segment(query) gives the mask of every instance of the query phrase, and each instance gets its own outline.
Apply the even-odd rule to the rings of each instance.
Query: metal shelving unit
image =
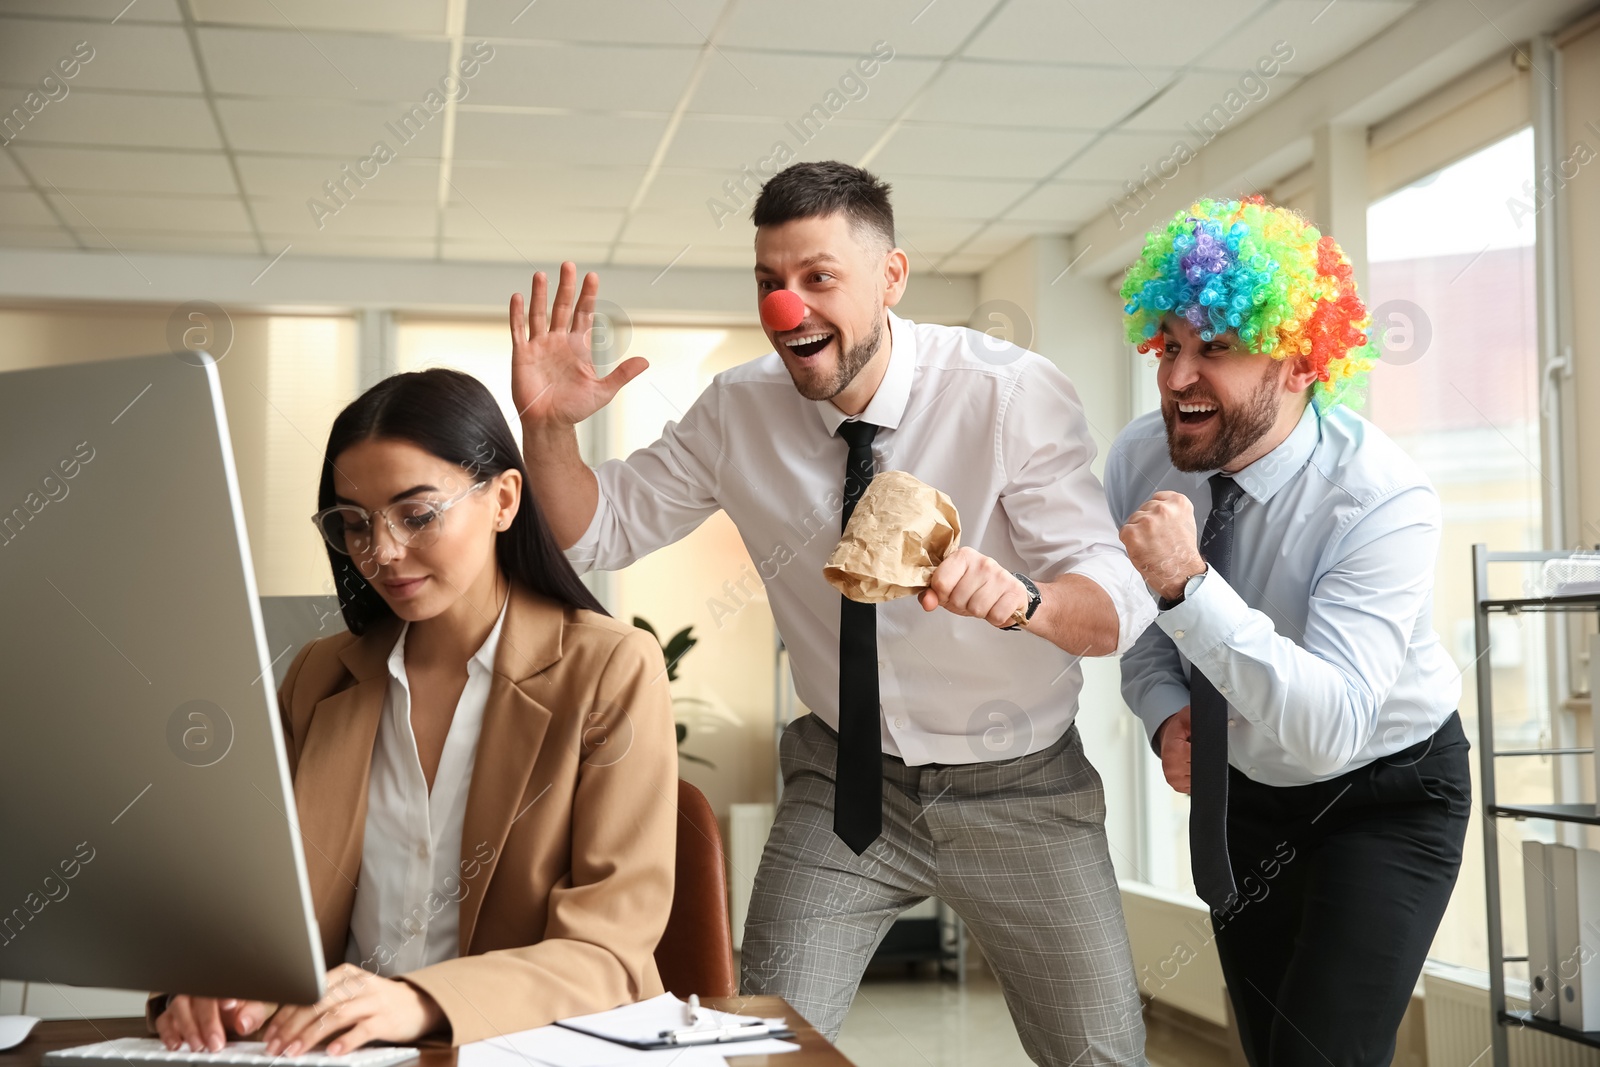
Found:
[[[1600,594],[1537,598],[1493,599],[1488,596],[1488,566],[1493,563],[1537,563],[1569,557],[1569,552],[1489,552],[1484,544],[1473,545],[1476,660],[1479,730],[1480,786],[1483,819],[1488,951],[1490,966],[1490,1003],[1496,1022],[1492,1032],[1493,1067],[1509,1067],[1508,1027],[1518,1026],[1541,1031],[1580,1044],[1600,1048],[1600,1031],[1583,1032],[1532,1016],[1532,1012],[1507,1009],[1505,998],[1505,964],[1526,961],[1526,957],[1504,956],[1499,871],[1498,818],[1539,819],[1600,826],[1600,809],[1593,803],[1499,804],[1495,790],[1496,760],[1502,758],[1593,754],[1592,748],[1563,748],[1496,750],[1494,742],[1492,666],[1489,659],[1491,615],[1498,613],[1600,611]]]

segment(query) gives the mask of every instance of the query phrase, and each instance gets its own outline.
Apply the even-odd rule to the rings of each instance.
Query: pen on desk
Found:
[[[700,1006],[697,994],[690,994],[685,1006],[685,1015],[686,1025],[692,1027],[697,1026],[700,1021]]]
[[[732,1025],[709,1029],[690,1031],[664,1031],[661,1036],[668,1044],[679,1045],[718,1043],[774,1033],[775,1029],[768,1020],[756,1020],[749,1023]]]

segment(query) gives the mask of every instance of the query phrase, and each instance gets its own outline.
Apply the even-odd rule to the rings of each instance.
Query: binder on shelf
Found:
[[[1562,1026],[1580,1030],[1600,1030],[1600,851],[1550,844],[1547,848],[1553,876],[1556,943],[1556,965],[1559,1001],[1559,1021]]]
[[[1536,1017],[1556,1022],[1560,1019],[1560,1005],[1555,962],[1558,956],[1554,911],[1554,878],[1550,863],[1549,845],[1537,840],[1524,840],[1522,844],[1530,991],[1530,1009]]]

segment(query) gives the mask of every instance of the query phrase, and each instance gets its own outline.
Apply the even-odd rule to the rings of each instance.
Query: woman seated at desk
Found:
[[[308,643],[289,667],[279,698],[312,898],[326,959],[345,961],[328,972],[324,999],[310,1007],[183,995],[152,1000],[155,1030],[170,1049],[220,1050],[227,1036],[261,1032],[269,1054],[297,1055],[325,1041],[334,1055],[376,1040],[401,1043],[431,1036],[462,1044],[661,994],[653,951],[666,925],[672,897],[676,824],[676,746],[662,655],[652,636],[611,618],[570,569],[534,500],[522,496],[525,467],[502,414],[484,385],[457,371],[431,370],[386,378],[344,409],[330,434],[314,520],[326,541],[348,632]]]

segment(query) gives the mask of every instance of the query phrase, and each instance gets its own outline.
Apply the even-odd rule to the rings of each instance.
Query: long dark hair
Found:
[[[475,479],[491,479],[511,468],[523,474],[524,488],[518,512],[507,530],[497,534],[495,560],[510,583],[568,606],[609,614],[580,579],[563,554],[535,498],[529,493],[526,466],[501,410],[483,383],[459,371],[439,368],[391,376],[374,385],[344,409],[332,424],[318,491],[318,510],[335,506],[334,460],[350,446],[373,437],[403,440],[464,469]],[[343,619],[351,633],[362,635],[370,626],[394,615],[392,610],[361,573],[352,558],[327,547]]]

